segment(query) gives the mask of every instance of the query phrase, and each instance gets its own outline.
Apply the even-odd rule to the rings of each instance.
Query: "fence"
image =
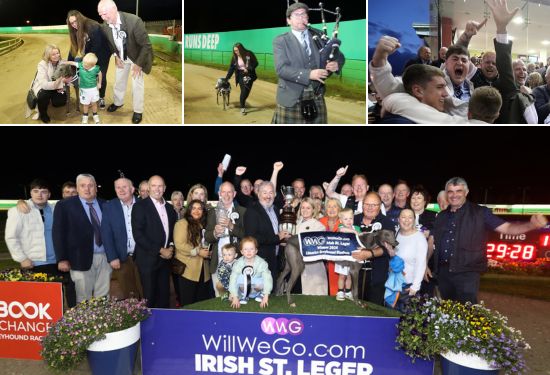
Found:
[[[229,66],[233,51],[196,50],[192,50],[184,49],[184,59],[188,62],[222,64],[220,65]],[[366,65],[364,60],[358,60],[346,59],[344,67],[339,78],[343,83],[355,85],[366,85]],[[269,70],[273,72],[275,71],[275,67],[272,53],[255,53],[258,63],[258,71],[264,70],[265,71]]]
[[[18,37],[18,38],[11,39],[4,41],[0,42],[0,55],[2,55],[11,51],[17,48],[23,44],[23,42],[22,38]]]
[[[169,35],[171,41],[182,41],[182,20],[164,20],[162,21],[157,21],[145,22],[145,26],[149,34],[154,34]]]

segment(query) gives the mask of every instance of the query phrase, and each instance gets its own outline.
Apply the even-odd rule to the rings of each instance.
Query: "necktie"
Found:
[[[463,92],[460,85],[454,85],[454,95],[456,98],[461,99]]]
[[[93,206],[93,203],[89,202],[87,202],[88,207],[89,205],[91,221],[93,227],[95,244],[99,247],[102,246],[102,241],[100,227],[100,221],[96,211],[95,210]]]
[[[308,38],[307,31],[303,31],[301,35],[302,39],[302,43],[305,51],[308,56],[312,55],[311,54],[311,51],[308,44]]]
[[[39,209],[42,219],[42,221],[45,222],[44,210],[41,208]]]

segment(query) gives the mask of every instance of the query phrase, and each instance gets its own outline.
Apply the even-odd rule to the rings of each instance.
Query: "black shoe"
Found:
[[[50,123],[50,118],[47,114],[43,114],[39,116],[41,117],[40,118],[43,123]]]
[[[137,124],[139,124],[142,120],[142,114],[140,113],[135,113],[134,111],[132,119],[132,123]]]
[[[108,112],[113,112],[117,110],[119,108],[123,106],[121,105],[122,106],[118,106],[113,103],[113,104],[110,105],[107,109]]]

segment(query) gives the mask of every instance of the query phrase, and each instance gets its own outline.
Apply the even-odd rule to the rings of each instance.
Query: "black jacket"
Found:
[[[487,270],[487,258],[486,251],[487,235],[485,225],[483,207],[477,205],[468,201],[456,212],[455,246],[450,256],[449,271],[454,273],[463,272],[483,272]],[[443,248],[443,240],[445,228],[451,211],[448,209],[439,213],[436,218],[434,228],[434,235],[435,243],[434,260],[436,271],[439,264],[438,260],[439,256],[439,249]]]
[[[227,75],[226,74],[226,79],[229,80],[235,71],[235,82],[236,86],[238,85],[244,75],[242,71],[238,69],[238,59],[232,59]],[[250,57],[248,68],[248,74],[254,83],[257,77],[255,70],[258,65],[257,59],[251,51],[250,54],[246,55],[243,60],[246,65],[246,57]]]

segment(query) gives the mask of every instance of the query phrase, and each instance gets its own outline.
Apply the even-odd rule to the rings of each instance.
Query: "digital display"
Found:
[[[539,242],[540,247],[550,247],[550,234],[546,233],[540,235]]]
[[[504,260],[534,260],[537,256],[537,249],[533,244],[517,243],[493,242],[489,242],[487,245],[487,259]],[[548,242],[550,235],[545,235]],[[541,235],[541,241],[543,240]]]

